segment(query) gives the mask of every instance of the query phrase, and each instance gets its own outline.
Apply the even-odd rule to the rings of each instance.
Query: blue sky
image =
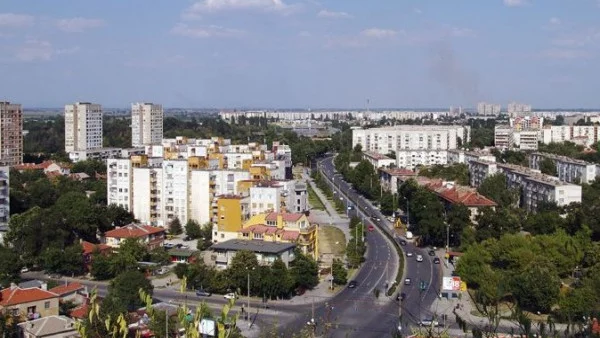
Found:
[[[146,101],[161,103],[168,107],[203,107],[226,108],[241,107],[298,108],[365,107],[368,98],[372,107],[422,107],[475,106],[479,100],[506,104],[513,100],[532,104],[536,108],[567,107],[600,108],[600,0],[229,0],[113,0],[93,1],[71,0],[34,1],[1,0],[0,13],[0,99],[21,103],[26,107],[56,107],[75,101],[93,101],[108,107],[127,107],[131,102]]]

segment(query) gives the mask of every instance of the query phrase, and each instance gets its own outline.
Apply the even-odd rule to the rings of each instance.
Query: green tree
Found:
[[[201,237],[202,237],[202,232],[200,226],[196,221],[192,220],[188,220],[188,221],[185,226],[185,231],[186,235],[192,239],[197,239]]]
[[[131,257],[132,260],[136,261],[142,261],[148,253],[146,246],[140,242],[137,238],[127,238],[119,245],[118,254],[119,255]]]
[[[172,235],[178,235],[182,233],[183,231],[181,223],[179,219],[178,218],[174,218],[169,224],[169,233]]]
[[[212,242],[212,222],[208,222],[201,226],[201,232],[197,242],[197,249],[202,251],[207,249],[211,246]]]
[[[318,267],[317,262],[310,257],[305,255],[297,249],[295,253],[295,258],[293,262],[292,261],[291,274],[295,282],[295,287],[301,287],[307,289],[311,289],[315,287],[318,283]]]
[[[179,263],[175,266],[174,271],[175,275],[180,279],[181,279],[188,274],[188,264],[184,263]]]
[[[134,270],[129,270],[117,275],[111,282],[108,289],[109,292],[107,297],[113,300],[118,306],[126,309],[129,311],[134,311],[143,305],[142,301],[139,298],[138,294],[132,292],[132,290],[137,290],[141,289],[148,294],[152,295],[153,287],[149,280],[140,271]]]
[[[449,243],[451,247],[461,247],[461,241],[464,230],[472,225],[471,218],[471,213],[469,209],[465,205],[461,204],[454,204],[447,213],[446,217],[449,228]]]
[[[250,274],[250,280],[257,280],[258,274],[258,263],[255,252],[243,250],[237,252],[233,258],[227,271],[227,276],[230,282],[231,288],[240,289],[241,293],[245,294],[248,292],[247,287],[248,274]]]
[[[552,159],[548,158],[544,158],[540,161],[539,165],[540,171],[544,174],[555,176],[557,175],[557,170],[556,165]]]
[[[339,285],[345,285],[347,282],[347,271],[342,261],[338,259],[334,259],[333,263],[332,264],[332,269],[333,283]]]
[[[9,285],[11,282],[18,281],[20,277],[19,275],[22,265],[21,261],[17,253],[10,249],[0,244],[0,287]]]
[[[90,272],[93,277],[97,280],[106,280],[114,278],[115,274],[114,274],[110,258],[104,255],[97,251],[92,254],[92,260]]]
[[[491,199],[497,203],[501,207],[507,207],[516,206],[519,200],[519,192],[511,189],[507,188],[506,178],[503,174],[499,173],[488,177],[484,180],[477,190],[481,194]]]
[[[559,293],[560,281],[552,263],[542,257],[538,257],[535,261],[519,274],[513,277],[512,293],[521,308],[535,312],[539,311],[548,312],[558,299]]]
[[[289,270],[281,259],[277,259],[271,266],[271,275],[273,283],[272,287],[270,288],[271,292],[267,294],[272,297],[273,296],[283,296],[288,295],[291,291],[294,285],[294,281]]]

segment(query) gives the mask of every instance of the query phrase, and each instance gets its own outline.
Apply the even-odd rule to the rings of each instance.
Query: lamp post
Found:
[[[247,314],[250,328],[252,325],[251,321],[250,302],[250,271],[255,270],[255,268],[254,267],[250,269],[250,268],[247,267],[246,270],[247,268]]]

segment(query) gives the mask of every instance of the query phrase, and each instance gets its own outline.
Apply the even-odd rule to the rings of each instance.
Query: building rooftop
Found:
[[[33,302],[47,299],[56,298],[59,296],[54,293],[40,289],[36,287],[30,288],[21,288],[14,285],[10,287],[0,291],[0,306],[10,306],[25,303]]]
[[[453,183],[442,181],[444,180],[434,180],[424,184],[428,189],[447,201],[453,204],[462,204],[468,207],[493,207],[497,205],[494,201],[480,194],[474,189],[469,187],[457,185]]]
[[[363,156],[369,157],[375,160],[391,160],[391,158],[385,155],[379,153],[366,151],[364,153],[363,151]]]
[[[233,239],[227,241],[212,245],[210,250],[219,250],[238,251],[247,250],[252,251],[256,253],[267,253],[278,254],[294,248],[297,246],[293,243],[286,243],[270,242],[258,240],[241,240]]]
[[[106,232],[104,237],[121,238],[138,238],[153,234],[161,233],[166,231],[164,228],[147,225],[141,225],[131,224],[126,226],[114,229]]]
[[[90,242],[84,241],[82,241],[81,244],[83,251],[84,254],[90,254],[94,252],[95,250],[102,251],[109,250],[112,248],[111,247],[105,244],[95,244]]]
[[[284,221],[287,222],[295,222],[302,218],[302,217],[306,215],[302,213],[286,213],[288,212],[282,213],[272,212],[267,215],[265,219],[268,221],[277,221],[278,216],[281,215]]]
[[[85,290],[85,286],[79,283],[75,282],[70,284],[60,285],[55,287],[49,290],[49,291],[58,295],[61,296],[76,292],[81,290]]]
[[[379,168],[379,170],[388,174],[392,176],[415,176],[418,174],[417,173],[411,170],[403,168]]]
[[[18,324],[24,332],[25,332],[36,337],[47,337],[49,336],[66,338],[75,337],[80,337],[75,328],[75,323],[72,319],[65,316],[49,316],[38,319],[25,322]]]
[[[555,160],[567,163],[571,163],[581,165],[596,165],[593,163],[582,160],[572,158],[565,156],[558,155],[549,153],[539,152],[534,152],[530,155],[536,155],[541,156]]]

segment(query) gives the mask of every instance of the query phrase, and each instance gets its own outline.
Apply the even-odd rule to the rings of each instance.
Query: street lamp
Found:
[[[250,267],[245,268],[247,269],[247,316],[249,323],[250,328],[252,325],[251,319],[250,304],[250,271],[256,270],[255,269],[255,267],[249,268]]]

